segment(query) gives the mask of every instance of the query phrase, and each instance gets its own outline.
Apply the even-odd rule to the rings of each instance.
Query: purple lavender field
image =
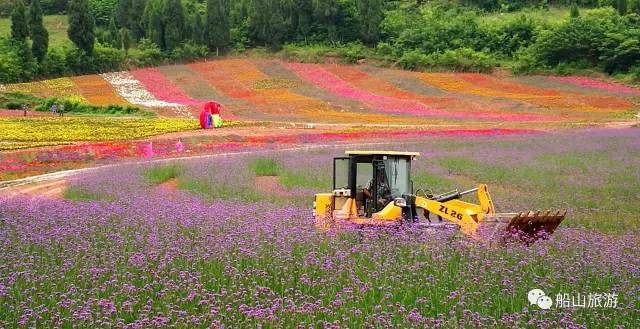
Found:
[[[568,217],[551,238],[529,246],[517,244],[490,246],[471,240],[451,228],[427,229],[408,226],[392,229],[316,231],[310,211],[313,193],[330,190],[331,157],[344,153],[341,147],[297,153],[276,151],[266,156],[234,156],[143,166],[122,166],[71,179],[64,199],[0,198],[0,327],[131,328],[162,327],[293,327],[332,328],[427,327],[572,328],[605,327],[638,328],[640,324],[640,128],[625,129],[595,129],[539,135],[421,140],[385,148],[420,151],[422,155],[414,169],[415,186],[441,191],[471,187],[481,182],[488,183],[499,211],[558,208],[569,209]],[[599,304],[564,307],[555,303],[564,294],[578,298],[602,294],[610,299]],[[528,303],[527,294],[531,289],[540,288],[554,300],[554,307],[546,311]],[[276,175],[273,186],[265,186],[256,176]]]

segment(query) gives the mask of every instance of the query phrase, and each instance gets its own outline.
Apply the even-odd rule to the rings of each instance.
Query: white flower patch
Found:
[[[137,80],[128,72],[123,71],[121,72],[114,72],[101,74],[101,77],[111,84],[119,95],[126,99],[129,103],[146,107],[155,108],[170,108],[180,116],[193,117],[186,106],[181,104],[163,101],[156,98]]]
[[[7,90],[6,86],[2,84],[0,84],[0,92],[6,92]]]

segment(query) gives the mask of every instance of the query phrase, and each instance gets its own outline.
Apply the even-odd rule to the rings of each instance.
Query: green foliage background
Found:
[[[349,63],[368,58],[384,65],[394,65],[413,70],[446,70],[487,72],[501,66],[517,73],[548,72],[567,74],[585,71],[595,71],[619,75],[637,81],[640,77],[640,0],[619,1],[615,0],[461,0],[455,1],[391,0],[155,0],[40,0],[44,14],[69,14],[69,36],[83,52],[78,51],[69,43],[60,43],[57,36],[49,50],[38,33],[25,41],[23,37],[0,39],[1,55],[0,82],[4,83],[73,74],[96,73],[171,62],[191,61],[204,57],[228,53],[235,54],[262,48],[275,52],[287,59],[319,62],[330,56]],[[0,14],[13,11],[15,0],[0,1]],[[16,30],[23,30],[24,21],[17,15]],[[33,52],[23,49],[32,44]]]

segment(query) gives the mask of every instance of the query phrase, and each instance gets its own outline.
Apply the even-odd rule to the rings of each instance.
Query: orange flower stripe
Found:
[[[580,112],[616,112],[629,110],[633,105],[629,100],[610,96],[592,95],[576,93],[566,93],[521,85],[515,82],[502,82],[494,77],[477,75],[442,73],[418,73],[417,77],[425,83],[449,92],[455,92],[486,97],[505,98],[524,102],[548,108],[565,109]]]
[[[253,62],[239,59],[194,64],[190,66],[196,71],[202,73],[203,77],[215,88],[230,97],[243,99],[260,106],[260,111],[275,114],[302,115],[307,116],[311,113],[328,110],[327,106],[321,101],[292,92],[285,85],[281,86],[275,85],[270,88],[260,88],[261,82],[271,79],[270,77],[258,70]]]
[[[128,105],[129,103],[120,96],[113,90],[112,86],[99,75],[88,75],[84,76],[79,76],[71,78],[84,98],[90,103],[94,105]]]

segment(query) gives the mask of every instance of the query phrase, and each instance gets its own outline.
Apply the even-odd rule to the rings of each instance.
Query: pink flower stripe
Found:
[[[135,70],[130,72],[139,82],[143,84],[146,89],[153,94],[156,98],[164,101],[192,107],[202,107],[207,100],[202,100],[194,99],[189,96],[179,87],[165,77],[159,69],[155,68],[145,69]]]
[[[568,77],[549,77],[549,79],[566,83],[572,84],[577,86],[601,90],[610,92],[614,93],[618,93],[627,94],[635,96],[640,96],[640,89],[631,87],[620,83],[606,82],[589,78],[583,77],[570,76]]]
[[[335,75],[355,87],[375,94],[407,100],[417,101],[427,106],[433,107],[446,112],[452,117],[471,117],[483,119],[494,119],[500,121],[534,121],[546,119],[550,121],[557,120],[562,120],[562,118],[556,116],[521,113],[511,113],[507,110],[502,110],[502,106],[509,105],[498,100],[488,104],[484,104],[459,98],[447,96],[426,96],[422,94],[399,89],[394,85],[385,80],[379,79],[359,70],[352,66],[325,66],[325,70]],[[472,110],[480,108],[480,112]],[[458,78],[452,77],[454,80]]]
[[[487,136],[525,135],[540,134],[540,131],[528,129],[512,129],[492,128],[490,129],[467,129],[445,130],[391,131],[390,132],[380,131],[369,131],[355,132],[333,133],[311,134],[305,134],[298,136],[298,139],[307,143],[312,142],[319,142],[331,140],[374,138],[378,138],[382,137],[387,138],[413,138],[429,136],[436,137],[464,137]]]
[[[403,99],[396,97],[377,95],[354,87],[318,65],[308,64],[288,63],[287,66],[303,79],[335,94],[343,97],[364,102],[380,111],[389,113],[406,114],[421,116],[433,116],[459,118],[474,118],[489,119],[509,121],[534,121],[557,120],[559,117],[530,114],[483,113],[475,112],[453,112],[445,111],[428,107],[420,102],[415,100]]]

